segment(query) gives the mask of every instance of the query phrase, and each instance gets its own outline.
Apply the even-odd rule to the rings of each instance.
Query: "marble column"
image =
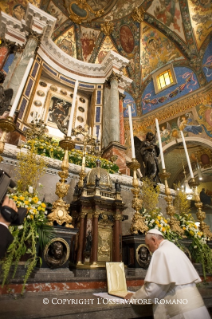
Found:
[[[119,106],[119,94],[118,87],[119,75],[112,73],[109,79],[110,81],[111,88],[110,91],[110,116],[110,142],[120,142],[120,125]]]
[[[82,264],[82,257],[84,256],[82,256],[84,240],[85,224],[85,218],[86,214],[85,213],[81,213],[80,216],[80,223],[79,238],[78,245],[77,260],[77,264]]]
[[[102,146],[103,148],[107,147],[110,142],[110,112],[108,111],[110,108],[110,85],[107,81],[104,86],[103,103],[103,119],[102,117],[103,122],[103,126],[102,141]]]
[[[97,260],[98,246],[98,221],[99,213],[95,212],[94,214],[93,221],[93,234],[92,251],[92,263],[93,265],[97,264]]]
[[[123,101],[126,96],[126,95],[123,94],[119,92],[119,109],[120,125],[120,144],[124,145],[125,143],[125,138],[124,134],[125,136],[124,126],[124,122],[123,105]]]
[[[20,84],[25,72],[29,62],[30,58],[35,56],[35,52],[38,45],[39,37],[32,35],[33,36],[29,36],[29,38],[21,56],[17,65],[12,74],[11,75],[12,70],[11,69],[6,78],[6,85],[13,89],[13,97],[11,102],[12,104],[14,100]],[[7,77],[10,78],[9,83],[7,83]]]

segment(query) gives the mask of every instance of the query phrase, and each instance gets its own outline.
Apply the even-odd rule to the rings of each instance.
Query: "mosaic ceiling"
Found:
[[[66,53],[80,60],[92,63],[101,63],[108,51],[112,49],[130,60],[129,66],[124,70],[125,74],[132,78],[133,82],[128,92],[135,102],[137,109],[137,116],[141,115],[141,96],[144,89],[149,82],[153,72],[170,62],[177,66],[183,66],[193,69],[198,76],[198,60],[202,59],[204,51],[207,47],[212,29],[212,0],[105,0],[1,0],[0,9],[20,20],[24,18],[27,2],[29,2],[54,16],[57,20],[53,36],[55,43]],[[111,33],[107,34],[102,27],[107,22],[111,23]],[[140,19],[135,19],[133,14],[136,7],[140,13]],[[201,86],[201,73],[198,79]]]

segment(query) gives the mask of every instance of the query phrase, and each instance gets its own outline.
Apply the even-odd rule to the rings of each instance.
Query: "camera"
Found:
[[[7,193],[8,187],[14,188],[17,184],[11,179],[10,175],[3,170],[0,170],[0,211],[3,218],[13,226],[17,225],[21,225],[23,222],[27,212],[27,208],[18,208],[18,212],[17,212],[10,207],[6,206],[2,206],[3,203]]]

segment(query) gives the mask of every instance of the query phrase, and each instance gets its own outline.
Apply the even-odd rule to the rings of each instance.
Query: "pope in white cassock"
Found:
[[[133,300],[140,299],[151,299],[153,305],[154,319],[209,319],[211,318],[205,306],[201,296],[195,284],[202,281],[187,256],[174,244],[168,240],[164,240],[162,233],[156,229],[151,229],[146,233],[145,242],[149,249],[153,254],[146,276],[144,280],[144,285],[139,290],[134,293],[128,293],[124,298]]]

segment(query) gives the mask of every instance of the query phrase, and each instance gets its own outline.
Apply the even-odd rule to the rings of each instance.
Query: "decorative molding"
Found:
[[[23,29],[23,21],[24,20],[20,21],[2,11],[0,13],[0,37],[3,39],[10,40],[8,41],[14,42],[18,45],[23,45],[24,43],[25,45],[27,32]]]
[[[17,156],[20,151],[20,149],[13,145],[6,143],[5,142],[5,146],[3,155],[3,159],[4,159],[2,163],[5,163],[14,166],[18,165],[17,164]],[[110,174],[110,177],[112,181],[112,182],[114,186],[117,179],[121,186],[122,188],[128,190],[132,188],[132,178],[131,176],[116,174]],[[46,157],[46,159],[48,163],[47,173],[50,174],[57,175],[58,172],[54,170],[61,170],[61,161],[53,158]],[[81,171],[81,166],[75,164],[69,163],[69,178],[73,179],[74,178],[78,179],[79,174]],[[159,184],[162,197],[165,193],[165,187],[163,184]],[[87,174],[91,169],[89,168],[85,168],[85,173]],[[171,189],[171,194],[175,196],[175,191]],[[23,152],[27,152],[27,150],[23,148],[21,151]],[[141,188],[142,185],[141,182],[139,182]],[[38,157],[39,159],[39,155],[37,155]]]
[[[140,23],[144,21],[145,9],[144,11],[143,7],[138,8],[137,6],[136,9],[135,7],[132,13],[132,16],[133,20],[138,22]]]

